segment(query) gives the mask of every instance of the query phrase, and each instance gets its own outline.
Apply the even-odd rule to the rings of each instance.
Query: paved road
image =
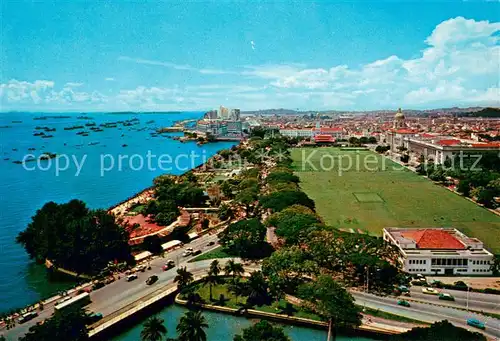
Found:
[[[191,242],[186,244],[181,248],[168,253],[164,258],[161,257],[154,259],[150,262],[151,270],[146,270],[144,273],[138,272],[138,279],[131,282],[127,282],[125,276],[106,286],[90,293],[92,303],[86,307],[88,311],[101,313],[105,316],[138,299],[154,291],[161,285],[173,280],[175,276],[178,266],[185,266],[192,272],[208,267],[210,261],[187,263],[192,257],[183,257],[182,254],[188,247],[205,252],[218,247],[217,243],[218,239],[216,234],[211,235],[205,235]],[[16,328],[4,332],[4,336],[9,340],[17,340],[19,336],[26,334],[31,326],[50,317],[54,311],[54,305],[58,302],[56,301],[50,304],[46,304],[43,311],[40,312],[38,317],[21,325],[17,324]],[[158,275],[159,279],[155,284],[149,286],[145,284],[146,279],[153,274]],[[176,263],[175,267],[167,271],[163,271],[162,268],[168,258]],[[216,245],[209,246],[209,242],[214,242]]]
[[[467,309],[467,292],[454,290],[442,289],[437,289],[443,293],[450,293],[455,299],[455,301],[450,301],[440,300],[437,295],[422,294],[422,287],[416,286],[410,288],[411,296],[407,299],[414,300],[419,300],[447,306]],[[468,296],[468,307],[470,310],[481,311],[500,314],[500,295],[484,294],[483,293],[469,292]]]
[[[86,307],[90,311],[99,312],[106,316],[133,302],[134,302],[151,293],[174,279],[178,266],[186,266],[190,272],[198,272],[208,268],[211,260],[190,263],[186,262],[193,257],[182,257],[182,253],[188,247],[205,252],[217,247],[217,244],[208,247],[209,242],[217,242],[216,234],[202,236],[181,248],[168,253],[165,257],[153,259],[150,263],[152,269],[138,274],[139,278],[131,282],[127,282],[124,275],[118,280],[98,290],[91,292],[92,303]],[[455,296],[456,302],[443,301],[434,296],[422,294],[420,286],[411,289],[411,299],[423,301],[420,303],[411,302],[411,308],[398,306],[396,297],[381,297],[357,292],[353,294],[358,304],[427,322],[439,321],[445,319],[459,326],[470,329],[465,322],[467,318],[474,317],[486,323],[486,335],[500,339],[500,320],[448,307],[436,306],[428,303],[458,305],[462,308],[467,292],[445,290]],[[500,297],[496,295],[489,295],[474,293],[469,293],[469,308],[474,310],[497,311],[496,306]],[[6,337],[10,340],[15,340],[21,335],[25,334],[32,325],[51,316],[53,312],[53,303],[45,306],[44,311],[35,319],[8,331]],[[161,268],[168,258],[176,262],[176,267],[164,272]],[[151,286],[145,285],[145,279],[154,274],[158,275],[159,281]]]
[[[397,305],[397,300],[393,297],[381,297],[359,292],[353,293],[357,304],[399,315],[430,323],[446,319],[456,325],[460,327],[468,329],[472,331],[481,331],[466,325],[466,320],[472,317],[484,322],[486,326],[486,330],[481,332],[492,338],[500,340],[500,320],[469,312],[448,307],[437,306],[432,304],[411,302],[411,306],[407,308]]]

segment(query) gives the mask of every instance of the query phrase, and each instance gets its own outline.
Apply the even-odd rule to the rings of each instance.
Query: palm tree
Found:
[[[211,262],[209,270],[209,276],[213,276],[216,277],[220,274],[221,270],[219,263],[217,259],[216,259]]]
[[[140,335],[141,337],[141,341],[161,341],[167,332],[166,328],[163,324],[164,320],[156,316],[152,316],[144,323],[143,328]]]
[[[209,273],[209,274],[205,279],[205,284],[208,284],[209,286],[209,291],[210,301],[213,301],[212,292],[212,287],[213,285],[217,285],[219,282],[219,281],[218,277],[214,276]]]
[[[245,283],[242,282],[238,279],[235,280],[235,281],[228,286],[228,291],[232,292],[234,295],[236,299],[236,304],[238,304],[238,298],[239,296],[243,296],[245,295],[247,291],[247,287]]]
[[[254,271],[249,278],[247,283],[248,291],[248,297],[247,302],[252,305],[258,305],[267,304],[269,301],[268,285],[261,271]]]
[[[244,269],[241,263],[237,263],[232,259],[230,259],[226,264],[225,269],[224,267],[225,273],[227,276],[232,275],[233,279],[233,284],[235,281],[235,277],[240,276],[244,273]]]
[[[200,311],[188,311],[182,316],[178,325],[176,329],[179,334],[178,341],[206,341],[207,339],[206,334],[203,328],[209,328],[205,318]]]
[[[194,278],[192,273],[188,271],[187,271],[186,267],[181,268],[177,269],[177,274],[175,278],[174,277],[174,282],[177,282],[178,284],[179,291],[181,292],[192,282]]]

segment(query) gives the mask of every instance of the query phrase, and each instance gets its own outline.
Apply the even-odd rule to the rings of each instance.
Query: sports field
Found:
[[[382,227],[455,227],[470,236],[480,238],[490,250],[500,254],[500,217],[449,191],[379,155],[368,151],[349,151],[336,148],[298,148],[292,150],[291,156],[294,161],[294,168],[301,181],[301,187],[316,203],[317,212],[327,224],[340,228],[365,231],[371,234],[381,235]]]

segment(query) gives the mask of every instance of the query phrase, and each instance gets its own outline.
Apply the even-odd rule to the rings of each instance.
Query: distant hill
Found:
[[[398,109],[396,108],[390,110],[386,109],[366,111],[339,111],[335,110],[317,111],[309,110],[311,111],[301,111],[290,109],[278,108],[280,109],[269,109],[253,111],[242,111],[243,115],[306,115],[315,114],[335,116],[338,115],[383,115],[392,114]],[[425,109],[423,110],[407,109],[403,108],[404,113],[410,116],[429,116],[448,115],[469,116],[473,116],[480,112],[486,115],[492,115],[488,110],[492,110],[498,112],[499,108],[468,107],[466,108],[453,107],[451,108]],[[478,117],[499,117],[497,116],[475,116]]]
[[[500,118],[500,108],[499,108],[487,107],[489,108],[484,108],[478,111],[472,112],[467,112],[459,116],[471,117],[475,117],[496,118]]]

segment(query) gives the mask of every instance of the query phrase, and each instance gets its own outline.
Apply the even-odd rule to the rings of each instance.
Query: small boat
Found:
[[[20,161],[13,161],[14,164],[21,164],[24,162]]]
[[[11,122],[14,123],[22,123],[22,121],[16,120],[18,121],[15,120]]]
[[[33,151],[37,149],[34,148],[32,147],[27,149],[30,151]]]
[[[85,133],[80,136],[89,136],[89,134],[87,133]]]
[[[127,144],[123,144],[122,147],[127,147],[128,145]]]
[[[11,158],[4,158],[5,161],[7,161]]]
[[[37,132],[32,135],[34,136],[42,136],[46,134],[43,132]]]
[[[40,137],[44,138],[51,138],[54,136],[52,135],[44,135]]]
[[[17,151],[19,149],[13,148],[12,151]]]
[[[91,146],[99,144],[101,142],[92,142],[88,143],[89,146]]]

